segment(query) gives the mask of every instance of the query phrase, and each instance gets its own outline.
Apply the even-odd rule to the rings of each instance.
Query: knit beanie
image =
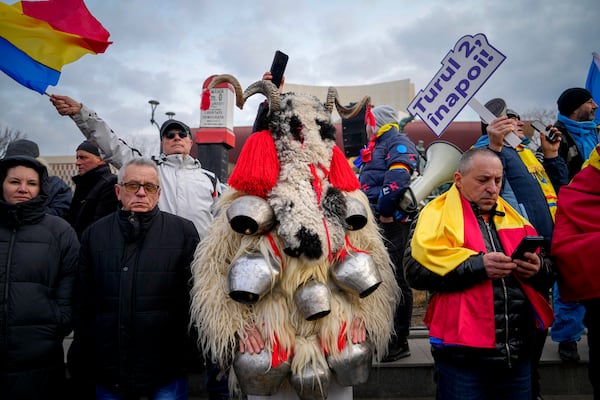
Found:
[[[34,142],[26,139],[19,139],[8,144],[6,150],[5,157],[18,156],[28,156],[34,158],[39,157],[39,149],[38,145]]]
[[[564,116],[568,117],[570,115],[578,108],[592,97],[591,93],[587,90],[583,88],[571,88],[564,91],[559,97],[557,101],[558,109],[560,113]]]
[[[100,153],[98,147],[88,140],[84,140],[77,148],[76,151],[84,151],[89,153],[100,157]]]
[[[372,112],[375,119],[377,130],[378,130],[383,126],[387,124],[394,123],[398,124],[398,114],[392,106],[388,105],[383,105],[372,108]]]

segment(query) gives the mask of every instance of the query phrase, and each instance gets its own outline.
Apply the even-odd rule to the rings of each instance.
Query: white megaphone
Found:
[[[428,197],[431,192],[439,186],[445,183],[453,180],[453,176],[462,152],[459,148],[449,142],[441,141],[434,141],[427,148],[425,154],[427,162],[421,175],[413,180],[399,203],[399,209],[407,213],[413,213],[419,210],[423,206],[422,202]]]

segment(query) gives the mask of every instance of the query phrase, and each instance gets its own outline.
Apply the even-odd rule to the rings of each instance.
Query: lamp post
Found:
[[[151,99],[147,102],[151,105],[151,117],[150,121],[152,125],[153,123],[160,132],[160,128],[158,124],[154,119],[155,111],[158,105],[160,104],[159,101]]]
[[[167,115],[168,119],[171,120],[172,120],[175,115],[175,112],[169,111],[164,114]]]

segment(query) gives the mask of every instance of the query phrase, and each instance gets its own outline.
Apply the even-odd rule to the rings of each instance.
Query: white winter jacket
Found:
[[[188,155],[174,154],[168,155],[162,154],[151,158],[156,162],[158,167],[161,190],[159,201],[159,209],[193,221],[201,240],[213,218],[211,210],[217,194],[218,183],[214,173],[201,168],[201,162]],[[104,160],[118,168],[134,157],[141,157],[139,151],[133,149],[118,138],[105,121],[100,118],[94,111],[83,105],[80,112],[72,116],[72,118],[85,137],[97,145],[102,151]]]

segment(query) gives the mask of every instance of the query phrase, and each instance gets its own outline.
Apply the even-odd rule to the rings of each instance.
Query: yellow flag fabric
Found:
[[[413,258],[429,270],[442,276],[453,270],[469,257],[481,251],[485,252],[485,247],[481,248],[483,240],[473,212],[463,208],[471,206],[461,195],[453,184],[450,189],[427,204],[421,212],[411,241],[412,253]],[[495,215],[494,223],[501,239],[505,251],[508,255],[516,248],[518,241],[530,231],[535,231],[530,223],[526,220],[503,199],[499,197],[496,212],[505,214],[501,217]],[[521,231],[516,235],[506,235],[505,233],[516,230]]]

